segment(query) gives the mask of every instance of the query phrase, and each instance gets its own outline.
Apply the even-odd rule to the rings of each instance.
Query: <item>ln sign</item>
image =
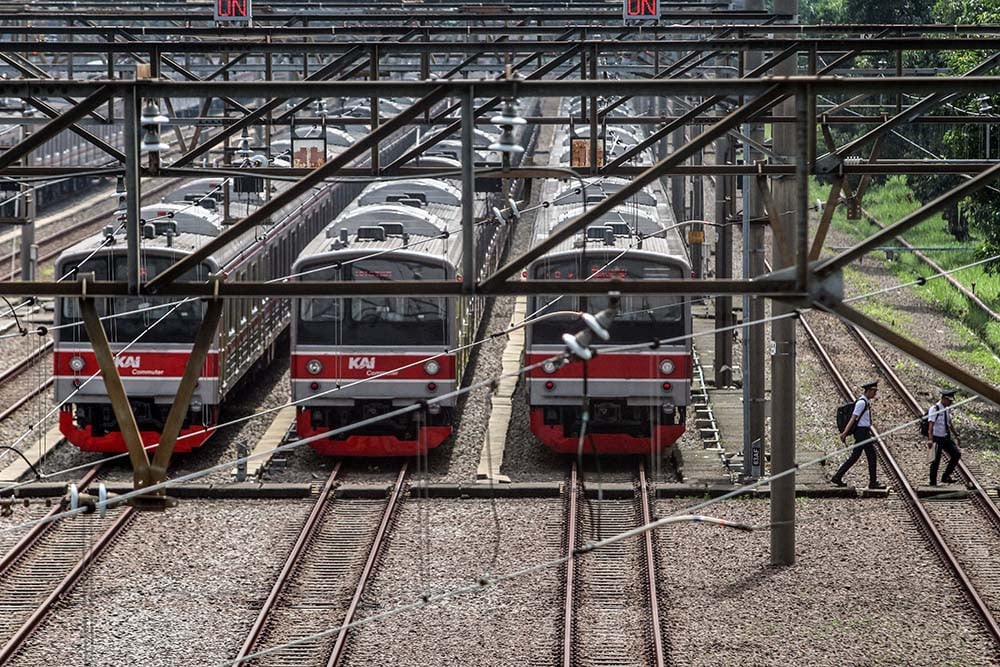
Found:
[[[623,18],[626,20],[646,20],[657,21],[660,17],[660,0],[623,0]]]
[[[251,0],[214,0],[214,20],[217,22],[242,22],[249,23],[252,19],[252,15]]]

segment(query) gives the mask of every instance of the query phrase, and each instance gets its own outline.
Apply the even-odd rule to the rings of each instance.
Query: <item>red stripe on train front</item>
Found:
[[[60,431],[69,442],[84,451],[107,453],[122,453],[128,451],[120,431],[109,432],[101,436],[92,435],[92,426],[81,428],[75,423],[72,411],[64,410],[60,412]],[[176,454],[189,452],[205,443],[214,431],[200,425],[196,427],[182,428],[174,450]],[[148,447],[159,442],[162,434],[155,431],[140,431],[143,445]],[[155,451],[156,447],[146,450],[151,454]]]
[[[430,380],[449,380],[455,378],[455,355],[415,354],[323,354],[302,352],[292,354],[291,376],[295,379],[361,379],[374,377],[387,380],[409,379]],[[425,369],[425,363],[433,359],[439,366],[438,372],[432,376]],[[319,373],[310,373],[307,367],[311,360],[318,360],[322,365]]]
[[[329,456],[378,457],[403,456],[412,456],[425,453],[430,449],[436,448],[448,438],[452,431],[452,426],[426,426],[418,428],[417,440],[406,440],[388,435],[352,435],[342,440],[324,438],[308,443],[318,454]],[[296,429],[299,438],[305,438],[320,434],[330,429],[313,427],[311,411],[303,408],[297,416]]]
[[[191,351],[164,352],[138,351],[121,353],[116,359],[119,375],[124,379],[131,378],[182,377]],[[54,376],[80,376],[87,377],[99,370],[95,354],[85,350],[69,351],[57,350],[54,354]],[[210,352],[207,356],[201,372],[201,377],[214,377],[218,375],[218,352]],[[70,366],[70,360],[77,356],[84,361],[83,369],[77,373]]]
[[[589,378],[625,378],[629,379],[660,378],[686,379],[691,377],[691,359],[689,354],[603,354],[598,350],[598,354],[587,362],[587,374]],[[551,374],[540,367],[529,370],[529,377],[540,378],[582,378],[584,373],[584,363],[575,358]],[[526,358],[526,365],[533,366],[553,357],[553,353],[527,353]],[[674,368],[670,374],[663,374],[659,367],[661,362],[668,359],[674,364]]]
[[[583,455],[604,454],[618,455],[658,453],[681,438],[685,430],[685,425],[655,426],[653,437],[637,437],[625,434],[611,433],[599,433],[587,434],[583,444]],[[577,454],[580,443],[578,436],[566,436],[561,425],[545,425],[542,409],[532,409],[530,421],[532,433],[544,444],[556,453]]]

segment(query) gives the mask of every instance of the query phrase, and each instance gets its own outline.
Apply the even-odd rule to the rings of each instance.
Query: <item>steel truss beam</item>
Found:
[[[945,103],[957,96],[954,94],[934,93],[914,104],[863,135],[845,144],[829,155],[841,159],[856,153],[869,143],[882,136],[912,118],[935,106]],[[971,78],[995,68],[1000,60],[1000,52],[995,52],[979,64],[960,77],[963,78]],[[823,156],[818,159],[822,160],[829,156]]]
[[[66,95],[88,95],[101,86],[109,86],[115,96],[123,96],[136,87],[141,97],[213,97],[221,94],[252,97],[419,97],[438,87],[443,87],[448,95],[460,96],[471,86],[480,97],[540,97],[617,95],[684,95],[708,97],[719,94],[720,79],[612,80],[559,81],[555,80],[482,80],[453,79],[429,81],[360,81],[182,82],[162,80],[122,80],[93,82],[62,80],[0,80],[0,97],[60,97]],[[808,86],[815,95],[846,94],[943,93],[949,95],[1000,93],[1000,77],[978,76],[953,78],[945,77],[845,78],[833,76],[793,76],[756,79],[726,79],[724,88],[734,97],[753,97],[777,85],[783,96],[794,95]]]
[[[158,287],[156,295],[174,297],[197,297],[226,299],[255,297],[300,298],[347,296],[467,296],[467,286],[457,281],[417,281],[363,282],[299,281],[278,283],[245,281],[220,283],[217,290],[207,282],[175,282]],[[609,281],[505,281],[487,289],[479,285],[475,291],[478,296],[549,295],[557,294],[600,295],[612,288],[625,294],[698,295],[751,294],[802,300],[806,295],[797,288],[795,281],[779,276],[750,281],[734,280],[651,280],[620,282]],[[65,282],[0,282],[0,296],[77,297],[125,296],[129,294],[126,281],[104,281],[88,282],[85,291],[77,283]]]
[[[986,187],[1000,175],[1000,163],[995,163],[992,167],[949,190],[896,222],[875,233],[867,239],[829,259],[821,260],[815,267],[815,273],[821,278],[842,269],[847,265],[863,256],[875,248],[904,233],[935,213]]]
[[[14,163],[59,133],[85,116],[92,110],[111,97],[111,90],[105,87],[101,87],[92,94],[62,114],[51,120],[42,128],[36,132],[29,135],[0,155],[0,170]]]
[[[11,55],[4,53],[0,53],[0,60],[2,60],[25,76],[32,77],[37,77],[41,79],[54,79],[51,75],[18,54]],[[107,123],[109,120],[97,113],[91,111],[87,114],[100,123]],[[71,98],[67,97],[63,100],[72,105],[76,105],[78,101]]]
[[[247,113],[234,123],[178,158],[172,165],[176,167],[187,165],[227,138],[233,136],[257,122],[268,113],[277,109],[284,103],[287,98],[273,98]],[[355,47],[310,75],[306,81],[318,81],[334,75],[363,54],[361,47]]]
[[[518,257],[509,261],[483,282],[482,291],[490,291],[518,271],[557,246],[565,239],[582,230],[591,222],[623,202],[664,173],[667,168],[682,163],[722,134],[775,103],[781,92],[779,86],[773,86],[757,98],[734,110],[723,119],[676,150],[666,158],[651,166],[614,194],[606,198],[576,218],[554,229],[548,237]]]
[[[228,53],[234,57],[239,54],[284,55],[322,54],[336,56],[356,46],[368,49],[377,45],[385,56],[405,54],[525,54],[534,51],[553,53],[564,49],[567,42],[557,37],[568,32],[579,33],[594,32],[594,26],[560,26],[551,30],[552,38],[540,41],[528,39],[481,42],[472,41],[406,40],[415,29],[411,26],[399,26],[393,41],[381,41],[376,38],[345,41],[282,41],[228,40],[196,41],[84,42],[80,41],[46,42],[45,50],[51,53],[120,55],[130,51],[151,58],[157,53],[184,54]],[[677,40],[590,38],[573,42],[597,50],[599,55],[630,53],[658,49],[662,52],[736,52],[759,51],[778,52],[798,43],[803,53],[843,57],[844,52],[943,51],[973,50],[991,52],[1000,50],[1000,36],[940,38],[879,38],[876,48],[870,38],[814,38],[797,36],[793,38],[710,38],[695,40]],[[33,53],[39,50],[37,42],[5,42],[2,49],[7,53]],[[516,27],[510,27],[484,31],[501,36],[519,32]],[[541,31],[533,26],[519,30],[527,36],[535,37]],[[467,37],[471,29],[461,28],[451,31]],[[604,29],[613,35],[622,29],[620,25]],[[337,27],[336,32],[347,37],[351,29]],[[446,34],[450,31],[437,28],[431,34]],[[323,28],[321,33],[329,38],[332,28]],[[100,37],[108,36],[109,30],[100,30]],[[183,37],[193,37],[186,29]],[[370,36],[372,31],[361,31]]]
[[[401,156],[384,168],[390,170],[405,164],[414,158],[422,154],[429,148],[437,144],[446,137],[458,130],[461,125],[461,119],[457,119],[407,151]],[[531,72],[525,79],[530,80],[539,79],[582,51],[581,46],[572,46],[557,57]],[[473,109],[474,116],[478,116],[495,108],[502,100],[498,95]],[[523,66],[538,57],[539,54],[534,54],[521,61],[518,65]]]
[[[190,268],[196,266],[207,257],[254,226],[265,222],[274,213],[303,194],[311,188],[336,174],[361,154],[409,123],[427,109],[431,108],[446,96],[446,90],[442,87],[436,87],[428,94],[385,124],[375,128],[367,135],[292,185],[286,190],[266,203],[248,216],[230,226],[203,246],[176,263],[152,279],[146,287],[152,291],[169,284]]]

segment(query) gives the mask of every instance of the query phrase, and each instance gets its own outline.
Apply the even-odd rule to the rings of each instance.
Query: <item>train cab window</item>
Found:
[[[625,295],[621,301],[619,311],[610,329],[612,344],[627,344],[680,337],[686,334],[685,301],[682,297],[654,295]],[[585,279],[657,280],[682,278],[682,271],[678,266],[652,265],[644,260],[607,257],[599,253],[593,257],[587,256],[582,266],[580,257],[567,258],[537,265],[534,270],[534,279],[574,279],[581,276]],[[539,315],[563,311],[576,311],[596,313],[608,306],[608,300],[605,294],[587,297],[541,296],[532,299],[530,312]],[[534,344],[562,344],[561,334],[579,331],[580,321],[573,316],[548,318],[533,325],[530,334]]]
[[[383,296],[359,297],[348,298],[326,298],[302,299],[299,312],[298,342],[304,344],[347,345],[443,345],[447,343],[450,329],[448,300],[444,298]],[[398,280],[444,280],[446,276],[444,267],[411,260],[367,259],[347,264],[340,269],[328,268],[318,271],[312,270],[302,279],[309,280],[385,281]]]
[[[103,321],[109,341],[115,343],[192,343],[203,316],[203,303],[197,299],[183,299],[168,297],[143,296],[97,300],[98,314],[111,316]],[[80,267],[80,272],[95,272],[100,280],[125,280],[127,275],[127,258],[123,255],[116,254],[109,257],[93,258]],[[142,259],[141,270],[143,279],[148,280],[167,268],[175,260],[171,257],[160,257],[146,254]],[[63,299],[61,311],[63,324],[79,322],[82,317],[76,299]],[[208,279],[209,267],[203,265],[182,275],[180,281],[203,281]],[[63,340],[87,341],[86,333],[82,325],[63,329]]]

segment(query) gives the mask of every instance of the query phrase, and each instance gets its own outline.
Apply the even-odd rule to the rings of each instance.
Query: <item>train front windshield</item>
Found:
[[[99,316],[113,316],[102,320],[109,341],[115,343],[179,343],[192,344],[203,317],[204,307],[202,300],[171,297],[137,296],[95,300]],[[94,273],[97,280],[127,280],[127,259],[123,254],[90,258],[79,267],[79,273]],[[62,329],[62,340],[79,342],[88,341],[77,299],[61,299],[62,325],[79,323]],[[143,280],[149,280],[176,261],[171,257],[164,257],[145,255],[142,259],[140,272]],[[207,281],[211,268],[203,265],[184,274],[180,281]]]
[[[447,298],[378,296],[374,297],[329,298],[302,299],[299,311],[298,332],[298,344],[351,346],[388,346],[443,345],[448,341]],[[407,280],[446,280],[445,267],[412,260],[386,259],[368,259],[345,262],[340,268],[326,268],[303,275],[303,280],[320,280],[366,282],[377,282]]]
[[[622,296],[618,315],[610,327],[611,338],[607,344],[626,344],[646,342],[654,339],[665,340],[685,336],[684,298],[674,296],[642,295]],[[620,258],[612,262],[614,257],[596,253],[551,261],[542,261],[534,268],[532,278],[540,280],[604,280],[619,279],[625,281],[678,279],[684,276],[679,266],[654,265],[645,259]],[[561,336],[565,333],[575,333],[583,326],[575,312],[597,313],[608,306],[608,298],[604,295],[583,297],[555,295],[532,297],[530,312],[533,317],[566,310],[572,313],[543,320],[532,325],[531,332],[533,344],[562,344]]]

